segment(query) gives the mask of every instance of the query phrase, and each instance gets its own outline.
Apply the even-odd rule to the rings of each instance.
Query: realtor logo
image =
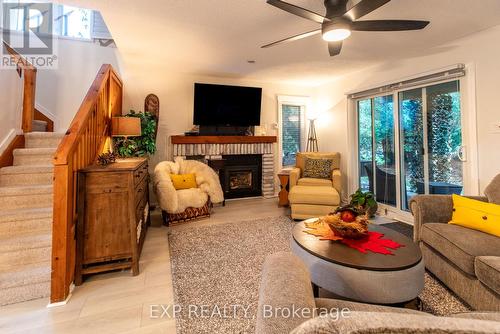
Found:
[[[18,53],[24,57],[37,68],[55,68],[55,61],[57,58],[54,53],[55,47],[55,40],[53,32],[53,7],[52,3],[12,2],[3,2],[2,7],[2,36],[4,41]],[[3,44],[1,67],[5,67],[9,68],[16,65],[15,61],[8,52],[7,48]]]

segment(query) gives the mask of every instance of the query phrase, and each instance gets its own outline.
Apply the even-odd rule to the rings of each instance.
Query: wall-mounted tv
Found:
[[[209,84],[195,83],[194,92],[194,124],[202,126],[242,126],[240,127],[260,125],[261,106],[262,94],[262,88],[232,86]]]

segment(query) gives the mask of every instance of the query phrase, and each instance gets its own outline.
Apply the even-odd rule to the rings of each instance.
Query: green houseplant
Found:
[[[155,116],[149,112],[136,112],[132,110],[124,117],[138,117],[141,121],[141,129],[142,135],[138,137],[120,138],[116,138],[114,144],[116,153],[117,151],[120,157],[139,157],[147,155],[153,155],[156,151],[156,135],[157,121]]]
[[[374,216],[378,208],[378,205],[376,201],[373,193],[369,192],[364,192],[359,188],[355,193],[350,196],[351,200],[350,205],[365,213],[370,217]]]

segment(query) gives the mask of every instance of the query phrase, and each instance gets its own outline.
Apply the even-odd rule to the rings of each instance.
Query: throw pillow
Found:
[[[449,223],[477,230],[500,237],[500,205],[480,201],[467,198],[455,194],[452,195],[453,201],[453,210],[452,219]]]
[[[186,189],[197,188],[195,174],[169,174],[175,189],[178,190]]]
[[[332,167],[333,159],[318,159],[306,158],[305,168],[303,173],[303,177],[307,178],[311,178],[332,179]]]
[[[484,192],[488,199],[488,202],[498,204],[500,205],[500,174],[498,174],[490,183],[486,188]]]

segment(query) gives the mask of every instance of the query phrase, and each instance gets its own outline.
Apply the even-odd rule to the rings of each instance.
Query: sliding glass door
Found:
[[[357,100],[358,132],[359,183],[362,190],[374,192],[378,202],[408,212],[410,199],[417,194],[461,194],[463,187],[462,127],[459,80],[407,90],[398,91],[393,94]]]
[[[373,192],[380,203],[392,205],[396,205],[396,167],[395,144],[393,100],[393,95],[387,95],[359,101],[358,103],[359,137],[360,183],[363,190]]]

